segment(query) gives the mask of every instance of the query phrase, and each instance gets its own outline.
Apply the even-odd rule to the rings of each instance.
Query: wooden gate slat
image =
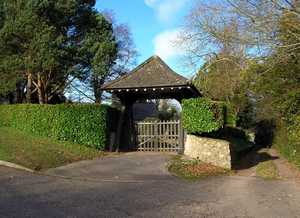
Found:
[[[144,126],[146,126],[146,151],[149,151],[150,147],[150,146],[149,143],[150,145],[149,141],[150,129],[148,123]]]
[[[149,129],[149,149],[150,147],[149,151],[153,151],[153,143],[152,139],[153,133],[153,125],[150,124],[148,125]]]
[[[169,152],[176,152],[180,151],[181,147],[180,148],[181,142],[181,126],[179,120],[172,120],[168,121],[158,121],[136,122],[135,129],[136,127],[137,151],[148,151]]]

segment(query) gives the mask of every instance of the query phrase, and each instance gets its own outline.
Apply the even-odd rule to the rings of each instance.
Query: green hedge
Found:
[[[278,151],[286,158],[291,162],[294,163],[300,170],[300,115],[295,115],[291,120],[293,121],[288,125],[283,122],[279,123],[276,128],[274,136],[274,144]]]
[[[223,127],[224,123],[224,112],[225,112],[223,103],[214,102],[208,99],[202,98],[198,98],[192,99],[183,100],[182,107],[182,116],[183,126],[188,133],[193,134],[209,133],[218,130]]]
[[[93,105],[64,104],[56,105],[44,105],[22,104],[17,105],[0,105],[0,125],[12,127],[35,135],[50,137],[58,140],[71,141],[80,144],[99,149],[104,149],[107,139],[109,125],[108,122],[109,113],[114,110],[107,106]]]

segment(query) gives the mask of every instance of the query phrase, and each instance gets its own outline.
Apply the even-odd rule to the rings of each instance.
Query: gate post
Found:
[[[183,120],[179,119],[179,144],[180,148],[178,152],[180,154],[184,154],[184,147],[185,139],[185,135],[182,123],[182,121]]]

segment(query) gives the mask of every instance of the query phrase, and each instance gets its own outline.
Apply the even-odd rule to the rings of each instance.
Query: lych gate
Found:
[[[116,145],[120,145],[125,146],[129,149],[136,149],[142,151],[181,151],[183,147],[183,133],[180,121],[144,122],[133,123],[133,105],[137,100],[154,99],[176,99],[181,103],[182,99],[198,97],[201,95],[191,82],[182,76],[176,73],[171,69],[157,56],[153,56],[140,65],[131,72],[123,76],[104,85],[101,89],[117,96],[120,100],[122,104],[122,109],[120,119],[118,126],[116,141]]]

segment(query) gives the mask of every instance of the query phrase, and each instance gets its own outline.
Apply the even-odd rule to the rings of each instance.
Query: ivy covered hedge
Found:
[[[107,140],[108,130],[111,124],[109,124],[108,119],[110,113],[115,113],[114,109],[107,106],[93,105],[62,104],[58,105],[45,105],[23,104],[17,105],[0,105],[0,125],[12,127],[25,132],[40,136],[50,137],[58,140],[71,141],[80,144],[99,149],[104,149]]]
[[[193,134],[209,133],[218,130],[223,127],[224,123],[224,114],[225,112],[223,103],[214,102],[208,99],[202,98],[191,99],[183,100],[182,107],[182,116],[183,126],[188,133]]]

